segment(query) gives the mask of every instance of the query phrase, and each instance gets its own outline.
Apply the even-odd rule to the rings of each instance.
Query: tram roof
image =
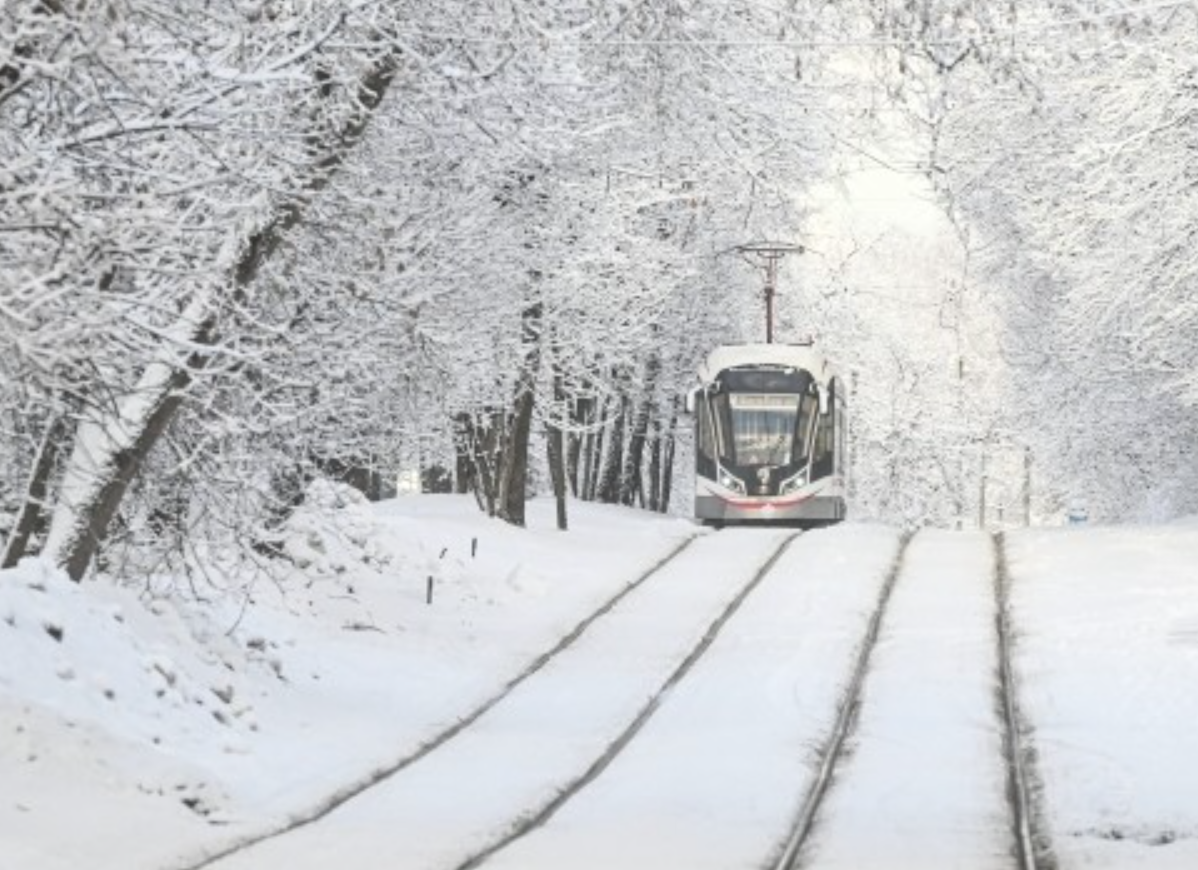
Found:
[[[833,376],[827,360],[822,353],[811,344],[755,344],[725,345],[714,348],[699,369],[700,378],[705,382],[712,382],[720,372],[730,368],[758,365],[785,366],[810,371],[818,380],[824,380]]]

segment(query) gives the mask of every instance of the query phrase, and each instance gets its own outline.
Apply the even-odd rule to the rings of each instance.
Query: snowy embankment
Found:
[[[304,569],[238,579],[237,592],[219,592],[195,580],[209,603],[197,604],[179,577],[131,590],[102,580],[79,587],[33,561],[0,575],[0,866],[32,870],[167,868],[304,814],[327,795],[400,757],[487,698],[582,618],[697,529],[688,523],[615,508],[575,505],[576,530],[564,535],[552,528],[551,504],[533,504],[527,532],[484,518],[467,497],[406,498],[368,507],[342,491],[324,491],[293,522],[285,548]],[[426,604],[428,577],[434,577],[434,602]]]
[[[1168,526],[1030,531],[1011,534],[1007,540],[1014,622],[1017,627],[1016,662],[1022,681],[1023,711],[1031,726],[1043,785],[1042,799],[1054,848],[1062,867],[1185,869],[1198,868],[1198,527],[1193,522]]]
[[[771,530],[731,530],[693,544],[592,627],[572,646],[458,737],[412,767],[316,824],[217,863],[219,870],[277,867],[321,869],[340,862],[355,867],[393,866],[413,870],[456,867],[503,836],[517,820],[536,813],[586,771],[627,726],[702,637],[710,624],[730,603],[786,537]]]

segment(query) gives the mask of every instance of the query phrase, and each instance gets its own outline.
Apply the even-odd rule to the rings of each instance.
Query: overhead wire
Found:
[[[940,38],[917,34],[906,36],[786,40],[674,38],[666,39],[620,38],[533,38],[475,37],[456,33],[414,30],[404,32],[404,36],[441,40],[470,45],[499,45],[513,47],[595,47],[628,48],[636,47],[833,49],[838,48],[899,48],[919,44],[937,46],[962,46],[990,44],[1028,36],[1038,36],[1049,32],[1106,20],[1131,17],[1186,7],[1198,9],[1198,0],[1163,0],[1137,6],[984,33]]]

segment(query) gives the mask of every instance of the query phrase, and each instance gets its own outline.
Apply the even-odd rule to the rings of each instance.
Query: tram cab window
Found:
[[[806,464],[812,435],[812,424],[818,413],[818,396],[809,372],[792,369],[764,370],[729,369],[719,375],[717,389],[710,395],[712,451],[724,467],[789,467]]]
[[[799,397],[793,394],[734,393],[729,398],[735,458],[735,464],[742,466],[782,466],[792,463],[795,444],[794,434],[799,411]]]

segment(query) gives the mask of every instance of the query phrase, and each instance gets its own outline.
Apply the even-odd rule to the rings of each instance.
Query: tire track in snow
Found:
[[[878,597],[877,603],[862,640],[829,737],[818,753],[819,763],[817,772],[802,800],[799,812],[778,859],[770,863],[771,870],[796,870],[804,847],[812,831],[822,803],[831,785],[848,737],[852,733],[860,706],[862,691],[869,668],[870,662],[893,591],[902,569],[904,558],[911,536],[906,534],[901,540]]]
[[[559,790],[557,794],[543,806],[519,819],[507,833],[493,843],[454,866],[454,870],[472,870],[482,865],[491,857],[516,841],[544,825],[571,799],[602,774],[638,734],[653,716],[671,691],[694,667],[711,646],[724,627],[762,582],[800,533],[796,532],[785,539],[709,626],[704,635],[646,703],[627,727],[582,774]]]
[[[522,671],[506,683],[493,695],[457,721],[400,758],[343,787],[306,811],[294,814],[284,823],[259,834],[246,837],[224,847],[207,853],[200,859],[174,866],[173,870],[203,870],[233,855],[318,822],[352,799],[381,784],[427,756],[463,732],[500,703],[523,683],[540,671],[555,658],[574,644],[593,624],[616,608],[618,604],[685,551],[700,535],[691,535],[630,582],[580,622],[550,649],[536,658]]]
[[[1013,663],[1015,632],[1012,625],[1010,599],[1011,579],[1007,565],[1004,537],[1001,533],[994,537],[995,562],[994,583],[996,606],[996,632],[999,655],[998,694],[997,701],[1003,721],[1003,745],[1007,774],[1007,796],[1010,808],[1015,850],[1019,870],[1056,870],[1056,864],[1039,800],[1043,788],[1035,767],[1035,750],[1030,741],[1030,729],[1020,710],[1018,699],[1018,682]]]

